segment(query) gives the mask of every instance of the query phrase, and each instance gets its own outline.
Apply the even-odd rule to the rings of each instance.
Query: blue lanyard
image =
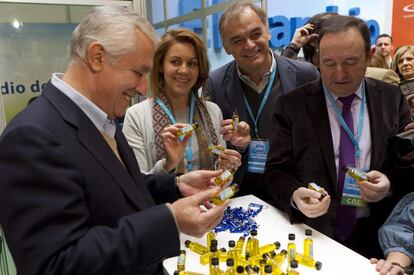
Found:
[[[185,155],[187,162],[187,170],[190,171],[192,170],[192,155],[191,144],[192,138],[191,136],[187,146],[186,147],[185,151]],[[171,111],[168,108],[158,97],[155,102],[160,105],[161,109],[162,108],[169,118],[172,124],[176,124],[177,123],[175,118]],[[194,112],[195,102],[195,96],[193,92],[191,96],[191,101],[189,119],[189,124],[192,125],[193,123]]]
[[[252,110],[250,106],[244,93],[243,92],[243,97],[245,105],[249,114],[254,125],[256,136],[256,138],[259,138],[258,133],[258,120],[261,114],[270,94],[270,92],[272,88],[273,83],[276,72],[276,65],[272,72],[270,78],[266,91],[262,100],[256,117],[254,117]]]
[[[357,166],[359,166],[360,162],[361,152],[359,145],[360,140],[362,131],[366,100],[365,99],[365,84],[363,80],[361,89],[362,99],[358,120],[358,125],[356,138],[349,128],[344,120],[341,112],[335,102],[330,91],[323,85],[325,95],[329,100],[336,113],[337,117],[342,128],[343,128],[353,144],[355,148],[355,155]]]

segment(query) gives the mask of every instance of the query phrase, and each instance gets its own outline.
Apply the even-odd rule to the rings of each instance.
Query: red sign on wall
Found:
[[[414,45],[414,0],[393,0],[392,33],[394,49],[395,49],[401,46],[408,45]]]

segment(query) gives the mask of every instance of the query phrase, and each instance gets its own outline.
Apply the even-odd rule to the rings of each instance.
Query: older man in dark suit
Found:
[[[274,129],[269,157],[266,164],[265,179],[266,186],[280,207],[289,214],[292,222],[304,222],[330,236],[367,257],[381,255],[377,237],[377,230],[393,207],[389,204],[390,182],[385,174],[377,171],[387,171],[388,162],[386,151],[387,139],[403,130],[410,121],[408,106],[397,87],[384,82],[364,77],[370,45],[369,29],[362,20],[346,16],[335,16],[325,20],[320,32],[319,51],[319,62],[321,79],[307,84],[290,93],[279,98],[273,118]],[[343,172],[347,166],[367,171],[368,179],[359,184]],[[322,199],[321,194],[306,188],[309,182],[314,182],[325,189],[329,195]]]
[[[19,274],[160,274],[160,261],[165,257],[177,255],[180,247],[179,231],[199,237],[220,221],[227,203],[204,211],[199,206],[218,192],[219,188],[207,189],[213,178],[221,171],[194,171],[177,178],[174,174],[160,177],[141,174],[132,151],[114,119],[123,115],[132,97],[137,94],[145,94],[147,87],[147,74],[151,68],[156,36],[154,29],[146,20],[122,7],[98,7],[86,17],[74,31],[70,47],[70,64],[65,74],[54,74],[40,97],[23,111],[7,126],[0,139],[0,220]],[[176,200],[179,194],[189,197]]]
[[[207,90],[212,99],[222,110],[224,119],[221,131],[229,146],[237,149],[243,153],[244,160],[234,179],[242,184],[239,194],[247,194],[252,193],[266,199],[267,197],[262,188],[264,166],[267,155],[271,133],[270,121],[274,106],[279,96],[293,90],[297,87],[318,78],[319,74],[312,64],[281,57],[272,52],[269,46],[270,35],[267,20],[266,12],[252,3],[242,2],[236,2],[225,11],[220,20],[219,28],[224,47],[227,53],[232,55],[235,60],[212,72],[209,79]],[[241,121],[237,132],[233,130],[231,118],[236,109]],[[257,152],[255,148],[261,148]]]

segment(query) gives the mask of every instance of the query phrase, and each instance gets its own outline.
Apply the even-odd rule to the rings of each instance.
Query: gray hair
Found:
[[[88,48],[92,43],[97,42],[104,48],[110,63],[114,63],[120,55],[126,54],[134,51],[136,46],[135,41],[135,31],[138,30],[146,35],[156,45],[158,41],[157,33],[151,25],[146,19],[124,7],[118,6],[101,6],[93,9],[79,24],[73,32],[71,41],[69,47],[69,57],[72,62],[82,61],[87,63],[87,56]]]
[[[259,7],[249,1],[245,0],[246,1],[239,1],[232,4],[227,8],[221,17],[219,23],[219,29],[222,40],[224,41],[225,33],[225,27],[231,19],[235,18],[239,18],[241,13],[246,9],[250,8],[251,9],[257,14],[264,26],[268,28],[268,24],[266,11]]]

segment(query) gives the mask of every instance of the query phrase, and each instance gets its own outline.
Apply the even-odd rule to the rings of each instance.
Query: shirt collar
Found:
[[[86,97],[68,84],[63,80],[64,73],[54,73],[52,76],[51,83],[64,94],[70,98],[89,118],[95,126],[99,131],[104,133],[110,137],[114,138],[116,129],[116,126],[113,120],[108,119],[108,115]]]
[[[240,79],[256,91],[260,93],[261,93],[268,83],[272,72],[276,67],[276,62],[273,51],[269,49],[272,59],[271,67],[270,67],[269,71],[264,74],[262,78],[261,83],[258,85],[252,81],[250,77],[242,73],[238,65],[236,65],[237,71]]]
[[[357,89],[354,93],[355,94],[355,98],[357,98],[361,100],[362,102],[362,82],[361,83]],[[334,94],[328,89],[326,90],[331,94],[333,99],[334,99],[334,103],[335,102],[338,100],[339,96],[337,96]],[[330,104],[328,105],[332,105],[330,101],[328,99],[327,102]],[[361,80],[363,81],[365,80]]]

